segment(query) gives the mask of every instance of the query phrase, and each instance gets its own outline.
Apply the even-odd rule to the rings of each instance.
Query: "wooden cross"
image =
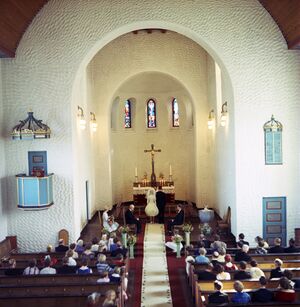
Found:
[[[151,155],[152,172],[151,177],[151,186],[154,187],[156,186],[156,177],[154,169],[154,158],[155,152],[161,152],[161,149],[154,149],[154,144],[151,144],[151,149],[149,150],[144,150],[145,153],[149,153],[150,151]]]

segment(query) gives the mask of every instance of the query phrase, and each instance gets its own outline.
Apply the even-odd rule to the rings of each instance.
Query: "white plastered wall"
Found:
[[[135,1],[131,0],[126,2],[53,0],[48,2],[35,19],[24,35],[18,48],[16,58],[3,64],[3,77],[4,135],[8,136],[11,128],[18,120],[23,118],[29,107],[33,108],[38,118],[42,118],[53,130],[52,139],[43,141],[14,143],[7,137],[5,144],[6,181],[8,186],[8,212],[9,216],[8,229],[9,234],[17,234],[22,242],[22,247],[39,248],[54,241],[57,230],[63,226],[70,229],[72,235],[79,231],[74,229],[73,182],[72,119],[74,115],[72,103],[72,90],[76,74],[81,72],[98,50],[107,43],[120,35],[139,28],[165,28],[176,31],[192,39],[206,49],[218,63],[226,76],[230,76],[234,97],[229,103],[235,105],[229,120],[234,122],[235,136],[235,162],[236,194],[231,198],[236,200],[232,205],[236,210],[234,233],[242,231],[248,236],[253,237],[262,232],[261,213],[262,196],[287,196],[288,204],[288,229],[290,237],[300,214],[298,206],[299,168],[299,150],[300,130],[298,117],[300,92],[299,83],[300,60],[298,51],[288,51],[284,40],[274,21],[256,0],[227,0],[219,1],[209,0],[183,1],[177,0],[157,1]],[[27,150],[48,150],[49,170],[56,172],[55,193],[56,206],[42,213],[17,211],[15,201],[15,187],[13,175],[27,169]],[[272,113],[284,124],[283,146],[284,150],[284,165],[276,167],[268,167],[264,165],[262,124],[269,119]],[[201,163],[195,166],[197,183],[201,182]],[[207,121],[207,115],[199,115],[196,124]],[[105,182],[111,179],[105,174]],[[200,200],[200,189],[196,199]]]
[[[0,60],[0,242],[4,239],[7,234],[7,214],[5,208],[6,200],[6,196],[7,188],[6,190],[5,171],[5,158],[4,156],[5,152],[4,147],[3,126],[1,123],[3,123],[3,98],[2,77],[2,61]]]

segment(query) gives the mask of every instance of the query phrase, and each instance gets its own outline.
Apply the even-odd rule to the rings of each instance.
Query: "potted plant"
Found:
[[[190,234],[193,230],[193,227],[191,223],[185,223],[182,227],[183,230],[185,234],[185,238],[186,246],[189,246],[190,244]]]
[[[130,231],[129,227],[127,226],[120,226],[118,230],[121,234],[122,238],[122,242],[125,248],[127,248],[127,235]]]
[[[136,235],[129,235],[127,241],[128,246],[129,244],[129,257],[130,259],[134,259],[134,246],[136,243],[137,239]]]
[[[178,235],[180,234],[175,234],[173,237],[173,241],[176,245],[176,257],[179,258],[181,257],[181,253],[180,252],[181,248],[180,244],[181,246],[181,243],[183,240],[182,236]]]
[[[212,231],[212,229],[209,225],[208,223],[204,223],[203,226],[200,224],[199,227],[200,230],[203,235],[207,236],[211,235]]]

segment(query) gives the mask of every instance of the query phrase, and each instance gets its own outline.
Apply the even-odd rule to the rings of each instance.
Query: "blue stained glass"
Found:
[[[124,127],[127,128],[131,128],[131,104],[130,100],[126,100],[125,102],[124,115]]]
[[[172,121],[173,127],[179,127],[179,106],[176,98],[174,98],[172,102]]]
[[[156,104],[154,100],[152,99],[150,99],[147,103],[147,127],[150,128],[156,128]]]

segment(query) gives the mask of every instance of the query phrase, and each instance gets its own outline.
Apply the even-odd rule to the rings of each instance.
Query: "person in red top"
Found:
[[[234,271],[238,270],[237,266],[236,265],[232,263],[232,259],[230,255],[228,254],[226,254],[224,258],[225,262],[225,264],[224,268],[226,272]]]
[[[279,281],[280,288],[279,290],[275,292],[275,299],[276,301],[291,302],[295,301],[296,297],[296,295],[295,290],[291,289],[291,286],[289,281],[287,277],[281,277]]]

